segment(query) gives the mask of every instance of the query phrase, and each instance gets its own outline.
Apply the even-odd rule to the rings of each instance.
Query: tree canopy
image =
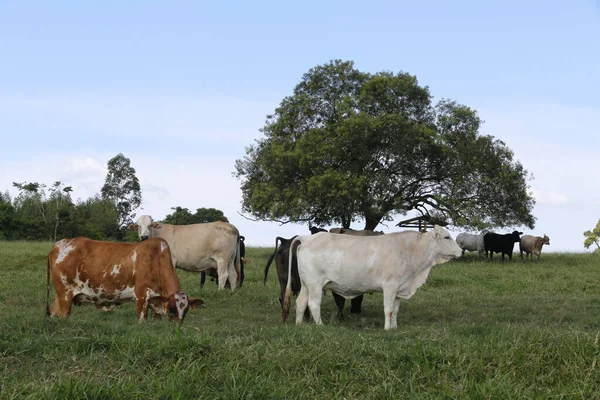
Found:
[[[593,230],[588,230],[583,233],[585,237],[584,246],[587,250],[591,245],[596,245],[595,253],[600,253],[600,219]]]
[[[242,210],[262,220],[275,220],[283,223],[303,221],[319,225],[336,223],[348,228],[353,221],[365,220],[365,229],[373,229],[381,222],[414,210],[421,214],[443,219],[454,225],[472,228],[499,227],[524,225],[533,228],[535,220],[531,213],[534,203],[527,183],[528,173],[503,141],[479,132],[483,122],[475,110],[451,100],[443,99],[434,105],[428,86],[419,86],[416,77],[404,72],[395,73],[386,71],[372,74],[356,70],[352,61],[335,60],[310,69],[295,88],[293,94],[284,98],[261,130],[265,136],[246,148],[246,156],[236,161],[235,175],[240,179],[243,197]]]
[[[184,225],[200,223],[205,223],[219,221],[228,222],[228,219],[224,215],[222,211],[214,208],[198,208],[194,214],[190,213],[189,209],[178,206],[176,207],[172,207],[173,213],[167,215],[163,222],[165,223],[177,225]]]

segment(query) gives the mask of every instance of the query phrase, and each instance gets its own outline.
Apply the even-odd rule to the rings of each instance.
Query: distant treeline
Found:
[[[7,190],[4,194],[0,192],[0,240],[50,240],[68,237],[85,236],[93,239],[104,240],[134,240],[136,235],[129,235],[127,227],[119,227],[117,209],[110,200],[102,199],[100,195],[84,200],[73,201],[68,193],[58,191],[47,197],[28,193],[22,193],[14,198],[13,200]]]
[[[0,193],[0,240],[55,240],[71,237],[82,236],[98,240],[138,241],[137,232],[129,230],[129,223],[119,226],[119,214],[114,202],[108,199],[104,199],[98,194],[86,200],[73,201],[68,191],[60,190],[54,190],[48,197],[40,192],[30,192],[24,191],[13,199],[8,192]],[[195,223],[213,222],[218,220],[227,221],[222,211],[212,208],[198,208],[195,213],[191,213],[188,209],[177,206],[172,208],[173,212],[167,216],[162,222],[180,225]]]

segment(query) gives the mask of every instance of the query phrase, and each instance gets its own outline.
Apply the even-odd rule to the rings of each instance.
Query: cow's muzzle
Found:
[[[143,241],[148,239],[148,236],[146,235],[144,235],[140,237],[140,241]]]

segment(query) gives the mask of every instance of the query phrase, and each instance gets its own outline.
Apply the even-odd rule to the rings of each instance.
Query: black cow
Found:
[[[241,287],[243,283],[244,279],[245,250],[245,242],[244,244],[245,237],[240,235],[239,239],[240,241],[240,278],[239,287]],[[200,284],[202,288],[206,280],[206,275],[210,276],[212,281],[214,281],[218,286],[218,273],[216,268],[209,268],[209,269],[201,272],[201,277]],[[229,281],[227,281],[224,288],[229,288],[230,286]]]
[[[280,291],[279,302],[282,307],[288,278],[288,274],[289,252],[291,243],[296,236],[287,239],[277,236],[275,250],[268,260],[264,273],[264,283],[266,283],[269,268],[274,258],[275,262],[280,286]],[[291,283],[293,296],[297,296],[301,288],[301,284],[298,271],[296,257],[292,257],[292,274]],[[337,317],[340,321],[344,320],[343,310],[345,305],[345,298],[333,292],[332,293],[338,310]],[[361,307],[363,299],[363,294],[351,300],[351,307],[350,312],[356,314],[361,313]],[[310,316],[308,307],[305,313],[305,320]]]
[[[311,226],[312,227],[309,227],[310,232],[314,235],[315,234],[321,232],[327,232],[327,230],[315,226]]]
[[[493,252],[502,253],[502,261],[506,260],[505,259],[505,255],[506,253],[511,261],[514,245],[515,243],[520,242],[520,236],[523,232],[514,231],[509,234],[498,234],[489,232],[484,235],[484,246],[487,258],[489,252],[490,261],[493,257]]]

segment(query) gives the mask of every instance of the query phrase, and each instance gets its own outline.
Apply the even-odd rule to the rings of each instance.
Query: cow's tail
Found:
[[[49,297],[50,287],[50,253],[47,258],[47,279],[46,298],[46,316],[49,317],[50,315]]]
[[[283,239],[280,237],[276,237],[276,243],[274,251],[272,254],[269,258],[265,267],[264,274],[264,279],[263,283],[266,284],[269,268],[277,252],[278,246],[278,242],[282,241]]]
[[[301,244],[300,237],[292,239],[290,246],[289,254],[288,271],[288,277],[284,299],[282,309],[282,319],[285,323],[289,315],[291,302],[292,287],[291,289],[292,271],[292,262],[294,255],[294,251],[298,252],[297,251],[298,246]]]
[[[237,275],[236,280],[236,286],[241,286],[242,272],[241,255],[241,251],[240,249],[241,245],[240,243],[241,237],[238,230],[236,241],[236,248],[235,263],[235,267]]]

